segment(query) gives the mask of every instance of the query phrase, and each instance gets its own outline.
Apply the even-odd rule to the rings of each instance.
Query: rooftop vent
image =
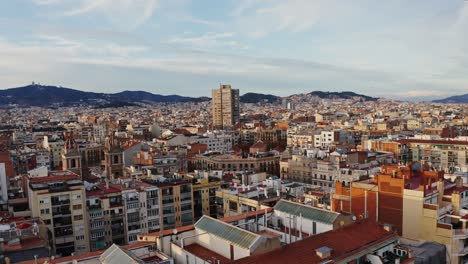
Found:
[[[327,258],[331,256],[332,249],[328,247],[324,246],[319,248],[318,248],[315,250],[317,255],[322,259],[323,259]]]
[[[388,232],[392,232],[393,230],[393,229],[392,225],[388,224],[384,224],[383,226],[384,230],[386,230]]]

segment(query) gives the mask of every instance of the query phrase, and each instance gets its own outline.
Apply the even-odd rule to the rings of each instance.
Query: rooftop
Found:
[[[232,261],[227,258],[198,244],[194,243],[184,247],[184,249],[202,259],[210,263],[214,263],[225,264],[229,263]]]
[[[302,217],[315,221],[327,224],[333,224],[339,215],[339,213],[329,211],[318,208],[297,203],[285,200],[281,200],[275,205],[274,210],[277,211],[282,212],[293,215],[298,216],[302,215]]]
[[[397,234],[393,232],[389,232],[384,229],[377,223],[366,220],[340,229],[319,234],[291,244],[286,245],[279,249],[267,253],[244,258],[233,262],[238,264],[261,263],[268,263],[272,264],[281,263],[321,263],[327,260],[331,260],[338,261],[362,252],[377,247],[382,244],[398,240]],[[323,247],[327,247],[332,249],[331,256],[323,259],[317,255],[316,250]]]
[[[76,180],[80,180],[81,178],[79,175],[70,171],[49,171],[48,176],[42,177],[34,177],[30,178],[30,182],[33,183],[37,183],[48,182],[57,181]]]
[[[226,240],[243,248],[249,249],[260,236],[256,234],[215,219],[205,215],[195,224],[195,228],[200,229],[220,238]]]
[[[464,141],[448,140],[436,140],[416,139],[401,139],[396,141],[397,142],[402,144],[411,143],[431,144],[446,145],[464,145],[468,146],[468,141]]]

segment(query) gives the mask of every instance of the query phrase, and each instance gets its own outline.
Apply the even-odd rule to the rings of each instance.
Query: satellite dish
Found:
[[[356,216],[352,216],[352,220],[355,221],[356,221]]]

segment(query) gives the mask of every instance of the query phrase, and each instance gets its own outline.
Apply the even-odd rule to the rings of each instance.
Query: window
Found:
[[[83,215],[75,215],[74,217],[74,221],[84,220],[83,219]]]
[[[157,216],[159,214],[158,209],[154,209],[146,211],[148,212],[148,217],[155,216]]]
[[[41,214],[41,215],[48,214],[50,214],[50,209],[42,209],[40,210]]]
[[[78,205],[73,205],[73,210],[80,210],[82,207],[82,205],[80,204]]]

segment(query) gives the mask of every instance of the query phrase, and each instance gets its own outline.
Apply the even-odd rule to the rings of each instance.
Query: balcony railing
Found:
[[[453,232],[453,237],[456,239],[464,239],[468,238],[468,229],[454,229]]]
[[[64,210],[60,210],[54,211],[52,213],[53,216],[57,216],[61,215],[63,216],[67,215],[71,215],[71,211],[68,209]]]
[[[102,209],[101,204],[97,204],[99,205],[91,205],[87,206],[88,208],[88,210],[97,210]]]
[[[70,204],[70,200],[69,199],[63,200],[56,200],[52,199],[52,206],[66,205]]]

